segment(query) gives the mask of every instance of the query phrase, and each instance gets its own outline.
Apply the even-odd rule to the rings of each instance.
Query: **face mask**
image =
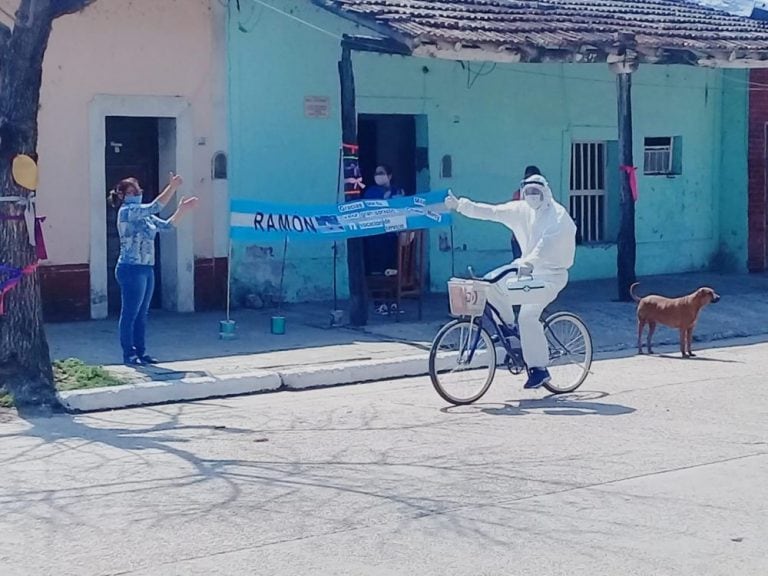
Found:
[[[534,210],[538,210],[541,206],[543,202],[543,197],[538,194],[530,194],[525,196],[525,200],[529,207]]]
[[[142,196],[138,195],[126,195],[124,198],[123,202],[127,204],[140,204],[142,200]]]
[[[525,181],[521,193],[522,197],[531,209],[537,210],[544,204],[544,189],[539,183],[530,183],[526,184]]]
[[[385,175],[375,175],[375,181],[377,185],[382,186],[388,186],[389,184],[389,177]]]

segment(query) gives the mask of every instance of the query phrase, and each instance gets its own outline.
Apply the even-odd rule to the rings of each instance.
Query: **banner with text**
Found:
[[[253,200],[231,199],[230,236],[233,241],[256,242],[281,240],[285,238],[313,240],[334,240],[450,225],[452,216],[443,204],[448,190],[410,196],[398,197],[385,200],[362,200],[336,205],[294,205],[267,203]]]

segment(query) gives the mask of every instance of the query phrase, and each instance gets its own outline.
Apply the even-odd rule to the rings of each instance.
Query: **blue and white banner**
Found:
[[[235,199],[231,200],[230,236],[233,241],[258,242],[281,240],[285,238],[315,240],[334,240],[450,225],[452,217],[444,205],[444,200],[449,191],[445,190],[412,196],[398,197],[385,200],[362,200],[336,205],[294,205],[267,203],[253,200]]]

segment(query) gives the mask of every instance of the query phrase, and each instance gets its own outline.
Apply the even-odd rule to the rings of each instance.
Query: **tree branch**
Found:
[[[12,32],[10,28],[4,23],[0,22],[0,56],[5,53],[6,48],[7,50],[7,45],[10,39]]]
[[[95,2],[97,0],[51,0],[52,17],[54,19],[65,15],[80,12],[89,5]]]

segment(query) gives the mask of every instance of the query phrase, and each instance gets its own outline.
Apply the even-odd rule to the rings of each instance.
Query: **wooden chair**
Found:
[[[425,248],[425,234],[423,230],[409,232],[398,233],[397,254],[397,273],[391,276],[378,275],[366,277],[370,298],[379,298],[393,300],[400,311],[403,298],[409,298],[418,300],[418,320],[422,319],[423,307]],[[397,314],[395,320],[400,320]]]

